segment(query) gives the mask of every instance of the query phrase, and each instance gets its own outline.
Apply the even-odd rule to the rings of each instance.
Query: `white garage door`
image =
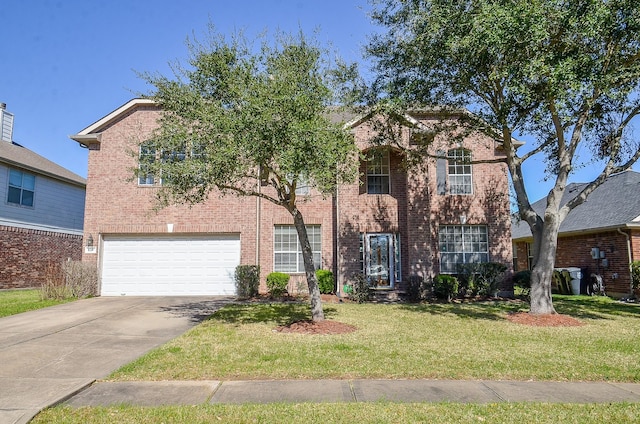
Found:
[[[105,236],[102,253],[102,275],[101,296],[112,296],[207,295],[227,295],[236,294],[233,276],[236,267],[240,261],[240,240],[238,235],[195,236],[173,236],[149,236],[143,237]]]

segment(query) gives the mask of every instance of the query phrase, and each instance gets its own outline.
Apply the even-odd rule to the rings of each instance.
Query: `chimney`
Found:
[[[13,142],[12,138],[14,118],[13,114],[6,111],[6,104],[0,102],[0,141]]]

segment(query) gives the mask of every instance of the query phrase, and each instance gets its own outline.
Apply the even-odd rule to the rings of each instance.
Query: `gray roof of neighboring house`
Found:
[[[568,233],[578,233],[591,232],[599,230],[612,229],[635,225],[640,226],[640,173],[629,170],[609,177],[606,181],[592,192],[584,203],[572,210],[560,226],[559,234]],[[531,233],[527,222],[521,221],[513,224],[512,231],[512,239],[531,238]],[[587,183],[572,183],[567,186],[561,202],[563,205],[579,194]],[[534,209],[539,215],[543,214],[546,203],[546,198],[542,198],[532,205]]]
[[[12,142],[0,141],[0,163],[3,163],[37,173],[78,186],[86,187],[86,180],[78,175],[26,148],[18,144]]]

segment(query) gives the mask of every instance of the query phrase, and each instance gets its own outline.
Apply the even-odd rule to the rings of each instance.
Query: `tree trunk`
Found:
[[[323,321],[325,318],[322,306],[321,298],[317,280],[315,273],[315,268],[313,260],[313,254],[308,237],[302,214],[296,209],[291,211],[294,219],[294,223],[298,236],[302,251],[311,307],[312,321]]]
[[[555,259],[557,248],[557,240],[559,225],[559,217],[557,213],[546,213],[544,223],[539,227],[532,229],[534,240],[533,268],[531,273],[530,310],[530,314],[555,314],[556,312],[553,305],[551,292],[552,286],[552,279],[555,263]]]

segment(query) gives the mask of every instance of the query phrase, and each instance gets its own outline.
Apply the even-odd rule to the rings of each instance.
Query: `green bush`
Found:
[[[245,299],[254,297],[258,295],[260,279],[260,265],[240,265],[236,267],[234,276],[237,296]]]
[[[289,282],[290,276],[287,274],[279,272],[273,272],[268,274],[266,280],[267,289],[272,297],[281,297],[287,293],[287,287]]]
[[[474,296],[478,295],[489,296],[498,291],[504,279],[504,274],[507,268],[504,264],[495,262],[488,262],[484,263],[472,263],[462,264],[458,266],[458,274],[460,290],[463,294]]]
[[[513,283],[515,287],[519,287],[524,295],[528,295],[531,287],[531,270],[523,270],[515,273],[512,279]]]
[[[321,294],[330,294],[335,293],[335,281],[332,271],[320,269],[316,271],[316,277],[318,282],[319,290]]]
[[[638,291],[640,288],[640,261],[633,261],[631,265],[632,277],[632,286],[634,290],[634,291]]]
[[[406,293],[406,297],[407,301],[416,303],[422,301],[426,296],[426,287],[424,281],[422,277],[418,275],[411,275],[407,280]]]
[[[361,273],[356,273],[351,276],[352,284],[352,293],[348,296],[354,300],[358,303],[363,303],[369,301],[371,297],[369,283],[365,275]]]
[[[442,299],[449,301],[458,293],[458,287],[459,287],[457,278],[453,276],[445,274],[439,274],[434,279],[434,294],[437,298]]]

